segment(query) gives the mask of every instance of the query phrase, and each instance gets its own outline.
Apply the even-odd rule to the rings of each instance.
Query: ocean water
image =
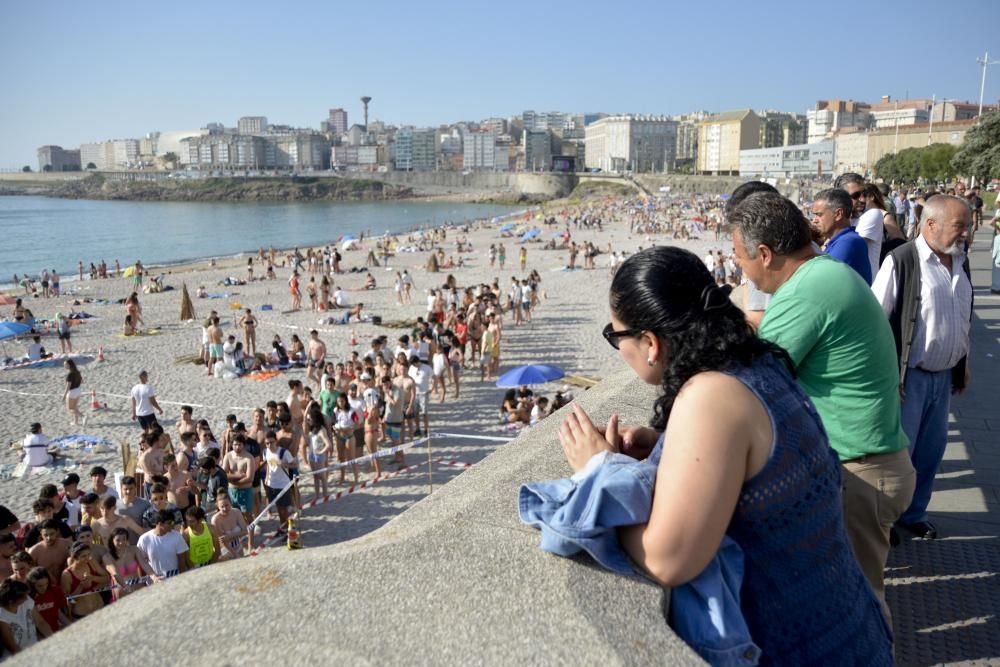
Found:
[[[78,262],[83,260],[86,273],[90,263],[105,260],[112,270],[117,258],[123,269],[139,259],[147,266],[166,265],[200,258],[233,256],[263,247],[289,248],[329,243],[344,235],[375,234],[406,231],[412,228],[491,218],[519,210],[515,207],[499,205],[409,201],[268,203],[94,201],[35,197],[0,197],[0,284],[10,284],[14,274],[37,276],[44,269],[56,269],[64,279],[76,279]]]

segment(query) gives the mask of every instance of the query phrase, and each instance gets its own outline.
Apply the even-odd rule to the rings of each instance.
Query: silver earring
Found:
[[[654,366],[655,361],[651,358],[648,358],[647,361],[648,366],[650,367]]]

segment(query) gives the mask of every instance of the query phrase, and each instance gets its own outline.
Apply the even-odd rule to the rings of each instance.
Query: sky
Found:
[[[982,68],[975,62],[988,50],[1000,61],[1000,0],[821,3],[796,0],[681,2],[676,0],[452,2],[262,2],[256,1],[89,2],[3,0],[0,8],[0,170],[37,167],[36,148],[49,143],[77,149],[81,143],[117,138],[140,138],[152,131],[195,129],[216,121],[232,127],[241,115],[265,115],[271,123],[317,128],[332,107],[345,107],[352,123],[361,121],[361,95],[371,95],[370,119],[421,126],[520,114],[523,110],[660,114],[678,114],[702,109],[715,112],[747,107],[804,113],[819,99],[851,99],[875,102],[883,95],[978,100]],[[1000,99],[1000,67],[988,68],[985,100]]]

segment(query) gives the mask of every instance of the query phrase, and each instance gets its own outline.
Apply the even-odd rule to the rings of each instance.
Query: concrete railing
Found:
[[[259,556],[195,571],[136,593],[66,628],[13,660],[20,665],[169,664],[184,660],[199,664],[320,664],[339,659],[358,664],[422,665],[517,664],[687,665],[704,663],[665,624],[666,591],[645,581],[609,574],[587,558],[563,559],[540,551],[538,532],[522,525],[517,516],[517,491],[522,482],[563,477],[569,474],[556,434],[563,415],[558,414],[526,432],[379,529],[359,539],[337,545],[291,552],[264,552]],[[609,378],[581,396],[578,401],[598,421],[617,411],[625,423],[647,422],[654,394],[628,372]]]

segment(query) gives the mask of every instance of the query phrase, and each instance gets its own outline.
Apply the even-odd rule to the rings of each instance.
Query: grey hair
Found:
[[[863,186],[866,182],[863,176],[857,173],[852,172],[848,172],[839,176],[834,182],[834,188],[845,189],[846,185],[851,183],[861,185]]]
[[[810,229],[800,209],[792,202],[779,194],[765,192],[752,195],[743,201],[732,213],[730,222],[736,226],[747,254],[751,259],[758,255],[758,246],[763,245],[768,246],[776,255],[787,256],[809,245],[811,241]]]
[[[853,200],[846,190],[838,188],[830,188],[821,191],[815,195],[814,200],[824,202],[830,209],[835,210],[839,209],[843,211],[846,218],[850,220],[853,209]]]
[[[920,222],[921,227],[932,217],[937,216],[941,214],[947,202],[953,202],[961,205],[967,212],[969,209],[968,204],[965,199],[954,195],[936,194],[926,199],[921,211]]]

